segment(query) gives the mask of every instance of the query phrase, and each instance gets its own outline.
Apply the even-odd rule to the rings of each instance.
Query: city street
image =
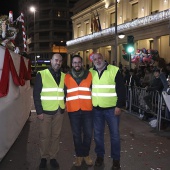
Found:
[[[136,117],[131,115],[124,111],[121,116],[120,133],[121,131],[121,170],[169,170],[170,164],[170,132],[163,131],[159,132],[151,128],[147,122],[142,121]],[[38,130],[36,122],[36,114],[33,105],[32,115],[26,123],[18,138],[0,164],[0,170],[38,170],[39,162],[40,161],[39,152]],[[60,146],[60,150],[57,159],[60,165],[60,170],[72,170],[76,169],[83,170],[111,170],[112,162],[110,155],[110,148],[109,133],[106,125],[105,138],[105,144],[106,152],[104,162],[104,166],[99,168],[94,167],[88,167],[84,164],[79,168],[75,168],[73,165],[75,155],[74,154],[73,143],[71,131],[67,113],[65,113],[65,116],[61,135]],[[92,159],[95,161],[96,157],[94,151],[94,141],[92,141],[91,154]],[[50,165],[48,161],[48,169],[50,169]]]

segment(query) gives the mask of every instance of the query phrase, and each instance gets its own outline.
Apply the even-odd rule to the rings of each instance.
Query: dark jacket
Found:
[[[126,76],[125,75],[124,81],[126,85],[133,87],[134,86],[138,86],[139,87],[140,86],[140,82],[139,78],[135,75],[130,75],[130,74]]]
[[[163,85],[161,79],[159,78],[154,78],[152,82],[150,87],[147,88],[147,91],[159,91],[161,93],[163,89]]]

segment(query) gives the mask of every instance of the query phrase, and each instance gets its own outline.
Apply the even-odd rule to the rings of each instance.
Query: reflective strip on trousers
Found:
[[[66,101],[68,101],[80,99],[91,99],[91,96],[79,95],[76,96],[68,97],[67,96]]]

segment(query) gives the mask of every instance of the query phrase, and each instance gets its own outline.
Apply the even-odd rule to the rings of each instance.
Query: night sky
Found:
[[[0,15],[8,15],[10,10],[13,11],[13,16],[14,20],[20,15],[20,11],[18,9],[18,0],[0,0]]]

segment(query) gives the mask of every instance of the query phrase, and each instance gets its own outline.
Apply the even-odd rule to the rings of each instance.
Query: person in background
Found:
[[[123,68],[123,66],[121,62],[119,62],[119,66],[120,72]]]
[[[139,78],[135,75],[135,70],[134,69],[130,69],[129,71],[129,75],[127,75],[124,79],[124,80],[126,83],[126,85],[130,87],[137,86],[139,87],[140,86],[140,82]]]
[[[168,87],[167,77],[168,77],[166,74],[166,70],[164,68],[160,68],[160,76],[159,76],[163,85],[163,91],[166,91]]]
[[[116,65],[116,63],[113,59],[112,65]]]
[[[41,169],[45,169],[46,167],[48,157],[50,160],[50,164],[52,168],[59,168],[59,165],[56,159],[56,156],[59,150],[59,146],[60,134],[62,126],[63,118],[65,109],[64,98],[64,82],[65,74],[60,71],[60,70],[62,63],[62,56],[59,54],[53,54],[53,55],[50,61],[51,61],[51,67],[48,69],[43,70],[37,73],[33,93],[35,108],[36,109],[39,126],[40,151],[41,161],[39,167]]]
[[[150,86],[146,87],[146,91],[149,92],[153,91],[154,92],[158,91],[161,95],[162,89],[163,91],[163,86],[162,82],[160,78],[160,70],[158,69],[156,69],[152,72],[154,72],[154,77]],[[148,111],[149,113],[152,107],[152,94],[149,94],[143,98],[147,106],[149,107]]]
[[[122,108],[125,104],[126,98],[126,92],[122,76],[120,72],[118,67],[108,64],[104,59],[103,55],[100,53],[94,53],[93,58],[93,60],[94,68],[91,68],[90,71],[92,74],[92,98],[93,110],[94,132],[94,138],[96,146],[95,145],[95,150],[97,157],[95,162],[95,166],[102,166],[104,159],[105,150],[104,145],[104,137],[105,121],[107,122],[109,129],[110,133],[111,145],[111,157],[113,160],[112,170],[119,170],[120,168],[120,142],[119,125],[121,110],[121,106]]]
[[[1,38],[4,39],[6,38],[7,26],[6,21],[3,21],[2,24],[2,29]]]
[[[142,82],[142,87],[145,88],[146,86],[150,86],[151,83],[153,78],[153,75],[150,68],[148,66],[145,70],[145,74]]]
[[[93,128],[92,106],[91,94],[91,90],[92,76],[89,70],[85,70],[83,66],[82,59],[79,55],[74,55],[72,59],[72,68],[70,72],[65,76],[65,86],[66,106],[69,117],[73,135],[74,145],[75,149],[76,157],[74,164],[77,168],[78,167],[82,165],[82,164],[83,159],[88,166],[94,165],[93,164],[93,162],[89,155],[91,143]]]
[[[170,72],[170,63],[166,64],[166,75],[168,76]]]

